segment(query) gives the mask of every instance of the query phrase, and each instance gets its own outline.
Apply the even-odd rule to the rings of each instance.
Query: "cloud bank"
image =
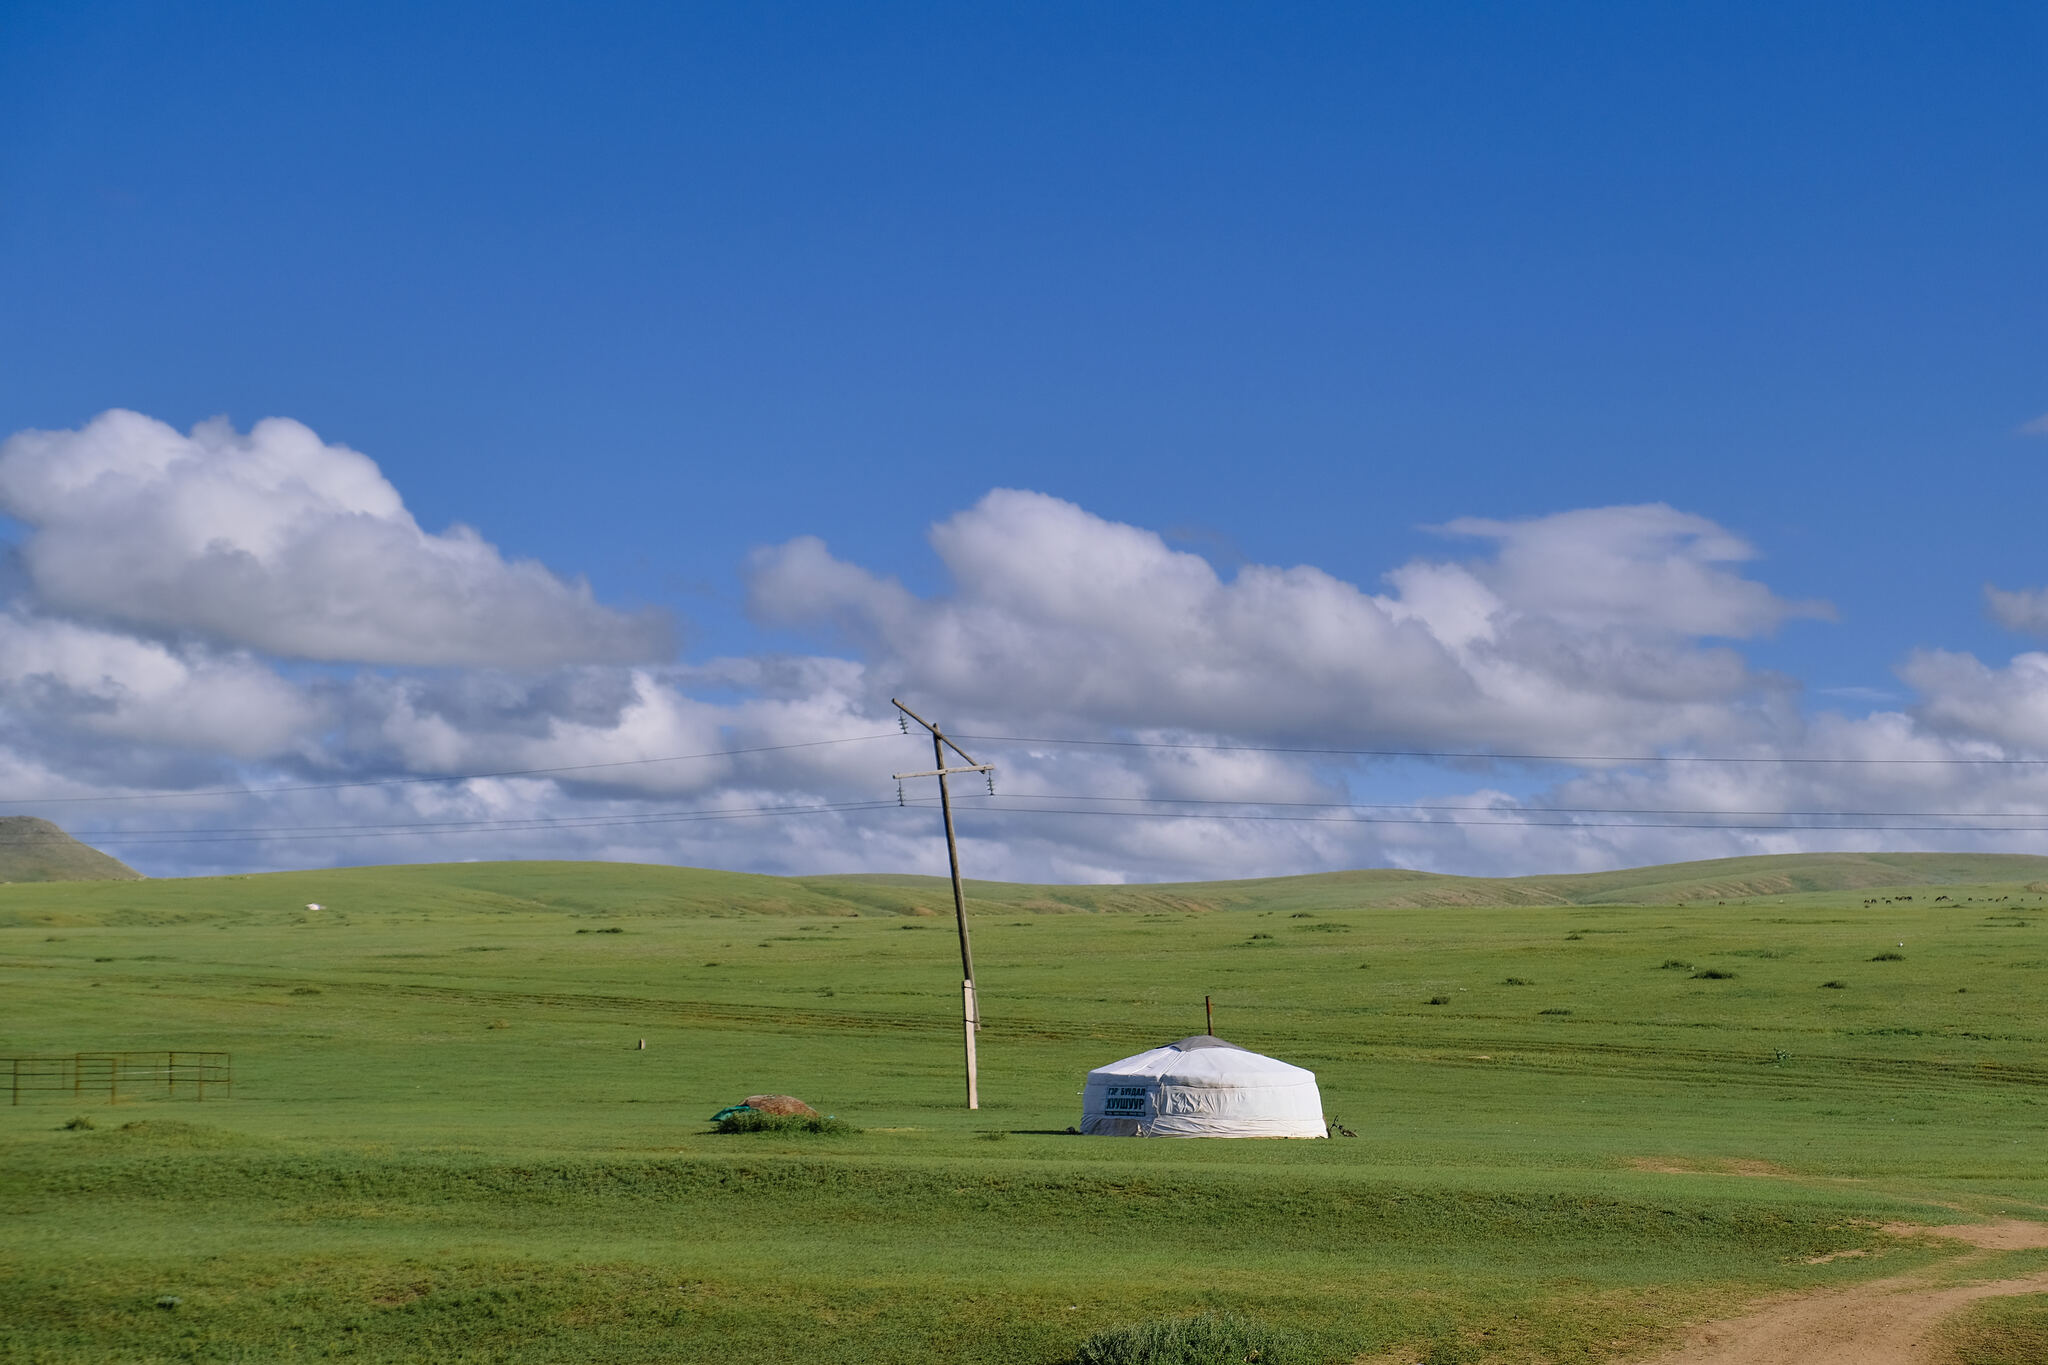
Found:
[[[459,525],[437,535],[422,531],[371,459],[328,443],[297,422],[274,417],[238,434],[225,420],[202,423],[187,434],[134,412],[109,411],[78,431],[26,431],[0,444],[0,511],[30,528],[17,553],[38,601],[52,611],[289,659],[417,666],[538,668],[574,662],[629,662],[666,657],[674,646],[664,620],[600,607],[586,584],[565,582],[534,561],[508,562],[473,530]]]
[[[1782,629],[1826,629],[1827,604],[1781,597],[1758,574],[1759,552],[1730,529],[1664,504],[1578,509],[1518,520],[1462,518],[1438,528],[1444,548],[1361,585],[1311,565],[1242,565],[1228,573],[1140,528],[1032,490],[1001,489],[935,523],[929,539],[947,587],[922,596],[806,537],[759,549],[744,566],[747,608],[761,625],[810,639],[810,652],[676,662],[666,621],[600,603],[588,584],[501,554],[473,530],[422,531],[375,462],[285,419],[178,431],[136,413],[110,412],[75,431],[21,433],[0,444],[0,509],[19,526],[0,590],[0,776],[10,812],[48,814],[152,873],[477,857],[601,857],[790,872],[939,869],[929,810],[896,807],[887,774],[930,757],[895,729],[890,695],[913,697],[957,733],[1036,738],[974,742],[1001,770],[998,799],[965,802],[962,823],[975,875],[1046,880],[1122,880],[1255,875],[1386,864],[1479,874],[1562,871],[1695,857],[1827,848],[2048,848],[2022,817],[2048,804],[2048,768],[1981,762],[2048,755],[2048,653],[1993,663],[1932,647],[1908,651],[1897,668],[1905,704],[1854,716],[1814,706],[1794,680],[1752,667],[1746,645]],[[1750,763],[1398,759],[1308,750],[1754,758]],[[2039,594],[1990,592],[1990,609],[2020,629],[2048,621]]]
[[[756,553],[749,567],[749,605],[760,619],[784,627],[829,627],[878,673],[918,682],[983,716],[1031,717],[1036,724],[1168,729],[1292,742],[1491,748],[1647,746],[1752,736],[1786,703],[1784,682],[1754,675],[1735,652],[1699,641],[1702,634],[1755,635],[1819,606],[1787,602],[1718,565],[1748,551],[1719,529],[1661,506],[1610,508],[1518,523],[1468,522],[1449,529],[1500,546],[1488,562],[1414,562],[1389,574],[1389,592],[1373,593],[1312,567],[1245,566],[1226,582],[1202,557],[1171,549],[1157,533],[1098,519],[1075,505],[1036,493],[1002,489],[934,528],[931,540],[955,587],[947,598],[929,602],[834,556],[810,536]]]

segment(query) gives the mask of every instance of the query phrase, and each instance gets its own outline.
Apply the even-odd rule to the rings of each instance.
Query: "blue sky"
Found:
[[[360,652],[233,625],[223,598],[130,611],[119,584],[60,585],[36,538],[122,534],[75,508],[15,516],[17,612],[142,642],[179,668],[245,667],[300,689],[270,748],[169,741],[144,725],[19,755],[22,795],[277,783],[308,775],[499,771],[500,749],[368,747],[339,717],[379,687],[516,691],[523,726],[562,722],[535,694],[636,666],[708,706],[767,696],[732,660],[844,660],[867,670],[843,714],[880,722],[894,686],[993,732],[1121,735],[1148,728],[1141,708],[1011,696],[922,676],[903,635],[809,579],[762,608],[758,556],[799,537],[933,602],[971,595],[927,535],[999,489],[1030,490],[1205,557],[1229,584],[1241,565],[1307,566],[1375,595],[1404,564],[1486,558],[1507,541],[1432,532],[1463,517],[1519,526],[1583,509],[1664,504],[1748,544],[1742,579],[1833,612],[1752,610],[1734,636],[1588,611],[1504,589],[1502,611],[1593,634],[1627,628],[1738,651],[1751,680],[1715,695],[1799,712],[1742,742],[1811,745],[1813,717],[1898,713],[1917,739],[2033,752],[1984,708],[2027,714],[2025,604],[1995,620],[1983,591],[2048,583],[2038,530],[2048,438],[2022,430],[2048,412],[2047,16],[2032,5],[680,6],[5,4],[0,31],[0,432],[79,431],[106,409],[130,409],[185,433],[203,419],[288,418],[371,459],[427,536],[456,524],[594,594],[596,640],[647,608],[667,615],[680,643],[535,659],[384,644]],[[1221,862],[1050,835],[1019,845],[989,826],[990,857],[1020,875],[1161,876],[1392,860],[1505,872],[1747,845],[1526,850],[1262,847]],[[675,857],[785,870],[888,863],[911,850],[853,831],[794,852],[770,829]],[[1330,736],[1338,747],[1498,748],[1511,730],[1409,720]],[[1457,773],[1351,766],[1324,793],[1384,801],[1477,790]],[[0,702],[21,731],[43,726],[30,682],[142,695],[110,666],[40,662]],[[416,843],[348,847],[240,844],[219,866],[470,854]],[[1313,725],[1167,707],[1158,725],[1199,738],[1267,742]],[[1622,749],[1708,748],[1735,733],[1681,711],[1610,732]],[[648,795],[552,785],[521,797],[535,816]],[[1570,774],[1493,771],[1488,789],[1546,800]],[[1014,503],[992,513],[1095,538],[1098,528]],[[824,778],[783,772],[746,789],[824,798]],[[1573,571],[1653,575],[1637,544]],[[1982,662],[1983,677],[1909,663],[1929,650]],[[1848,785],[1800,798],[1866,808],[1874,793]],[[172,843],[159,869],[215,865]],[[567,843],[601,857],[669,854]]]

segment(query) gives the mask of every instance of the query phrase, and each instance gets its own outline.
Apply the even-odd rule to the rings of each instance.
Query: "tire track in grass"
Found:
[[[1295,1054],[1304,1060],[1353,1061],[1384,1057],[1404,1048],[1415,1061],[1436,1065],[1515,1066],[1559,1075],[1594,1069],[1571,1062],[1597,1058],[1612,1063],[1600,1071],[1668,1075],[1676,1064],[1702,1072],[1740,1071],[1752,1080],[1803,1088],[1819,1079],[1876,1081],[1914,1090],[1975,1088],[1982,1085],[2048,1086],[2048,1067],[2000,1061],[1872,1057],[1834,1053],[1799,1052],[1789,1067],[1778,1067],[1767,1049],[1672,1047],[1492,1035],[1454,1040],[1403,1038],[1352,1051],[1332,1051],[1326,1039],[1303,1039]]]
[[[512,991],[354,980],[322,981],[322,989],[376,996],[505,1009],[524,1007],[585,1014],[630,1015],[638,1019],[661,1018],[715,1026],[807,1032],[819,1030],[879,1032],[897,1031],[951,1033],[960,1027],[955,1019],[820,1009],[808,1007],[571,992]],[[265,980],[248,983],[258,988],[287,989],[301,981]],[[933,995],[935,1005],[947,998]]]
[[[284,991],[311,984],[341,999],[350,993],[503,1010],[529,1007],[574,1014],[626,1015],[644,1021],[662,1019],[704,1026],[802,1034],[820,1032],[918,1032],[952,1037],[958,1034],[957,1000],[945,992],[922,997],[933,1006],[930,1015],[822,1009],[805,1004],[775,1005],[578,992],[518,991],[319,977],[242,978],[236,983],[252,990]],[[1104,1041],[1122,1038],[1127,1030],[1017,1028],[991,1022],[982,1031],[1049,1041]],[[154,978],[219,987],[219,977]]]
[[[1939,1238],[1977,1248],[1977,1253],[1926,1271],[1836,1290],[1813,1291],[1768,1301],[1744,1316],[1698,1326],[1678,1349],[1648,1358],[1655,1365],[1937,1365],[1953,1358],[1943,1337],[1943,1323],[1967,1306],[1984,1299],[2048,1292],[2048,1271],[1964,1285],[1930,1283],[1935,1274],[1967,1270],[1986,1264],[2001,1252],[2048,1249],[2048,1224],[2014,1220],[1936,1228],[1894,1224],[1884,1230],[1896,1235]]]
[[[1582,1037],[1424,1036],[1407,1033],[1366,1041],[1354,1048],[1332,1049],[1328,1038],[1283,1029],[1259,1030],[1260,1048],[1311,1063],[1411,1062],[1464,1067],[1507,1067],[1553,1075],[1739,1076],[1747,1083],[1803,1088],[1852,1083],[1923,1092],[2048,1086],[2048,1066],[2001,1061],[1904,1058],[1801,1052],[1792,1067],[1777,1067],[1762,1049],[1604,1042]],[[955,1035],[959,1026],[943,993],[930,995],[930,1014],[823,1009],[807,1004],[770,1004],[561,991],[525,991],[330,977],[240,977],[231,973],[152,975],[151,980],[217,988],[231,983],[250,990],[284,991],[310,984],[337,994],[419,1000],[498,1011],[533,1009],[687,1023],[694,1026],[772,1032]],[[1052,1023],[1027,1013],[991,1018],[983,1028],[988,1037],[1016,1042],[1121,1044],[1130,1040],[1131,1026],[1121,1021],[1094,1026]]]

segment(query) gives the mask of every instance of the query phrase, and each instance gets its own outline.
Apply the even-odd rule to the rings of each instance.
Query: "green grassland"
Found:
[[[0,1361],[1060,1361],[1112,1324],[1211,1311],[1244,1313],[1296,1334],[1314,1360],[1586,1361],[1630,1359],[1757,1294],[1932,1265],[1943,1251],[1876,1225],[2042,1212],[2048,1201],[2041,1133],[2048,1109],[2048,859],[1767,859],[1493,884],[1386,872],[1175,888],[973,887],[983,1011],[981,1111],[960,1102],[957,952],[944,885],[917,878],[766,878],[643,866],[488,864],[0,888],[0,1053],[222,1048],[236,1059],[231,1100],[33,1098],[0,1114]],[[1221,1035],[1317,1070],[1327,1111],[1361,1136],[1322,1142],[1169,1142],[1070,1137],[1088,1067],[1200,1029],[1208,993]],[[865,1130],[853,1136],[715,1135],[713,1110],[760,1089],[797,1093]],[[1986,1310],[1959,1341],[1982,1362],[2038,1331],[2022,1306]],[[2037,1267],[2040,1254],[2012,1253],[1996,1272]]]

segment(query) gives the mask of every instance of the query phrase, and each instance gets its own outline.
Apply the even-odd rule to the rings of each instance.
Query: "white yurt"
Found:
[[[1209,1035],[1197,1035],[1091,1070],[1085,1082],[1082,1134],[1118,1136],[1322,1138],[1328,1135],[1314,1073]]]

